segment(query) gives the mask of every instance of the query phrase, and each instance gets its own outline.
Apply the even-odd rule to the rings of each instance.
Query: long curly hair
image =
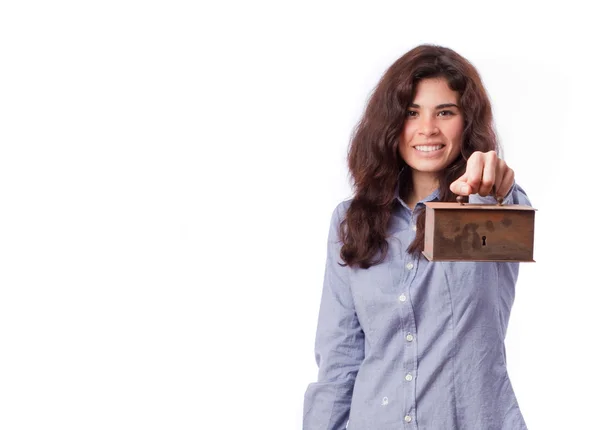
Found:
[[[395,190],[398,185],[400,196],[405,196],[412,186],[411,169],[400,156],[399,141],[408,107],[414,99],[418,82],[428,78],[445,78],[450,88],[460,94],[459,100],[464,120],[461,153],[445,170],[439,173],[439,201],[455,201],[457,196],[448,187],[465,172],[467,159],[475,151],[500,151],[493,121],[491,104],[479,74],[471,63],[451,49],[437,45],[423,44],[410,50],[392,64],[383,75],[369,97],[364,113],[353,131],[347,155],[347,161],[353,185],[353,198],[344,218],[338,227],[340,237],[343,243],[340,254],[346,265],[366,268],[381,263],[385,258],[388,250],[387,233],[394,204]],[[411,254],[420,259],[424,244],[425,211],[419,206],[416,237],[406,250]]]

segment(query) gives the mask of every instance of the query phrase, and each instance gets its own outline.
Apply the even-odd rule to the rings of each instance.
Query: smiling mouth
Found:
[[[440,144],[436,145],[418,145],[414,147],[417,151],[424,152],[432,152],[437,151],[441,149],[446,146],[443,144]]]

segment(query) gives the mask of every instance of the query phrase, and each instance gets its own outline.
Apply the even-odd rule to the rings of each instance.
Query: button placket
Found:
[[[404,419],[406,423],[414,423],[410,425],[415,425],[413,414],[410,412],[415,410],[416,404],[416,388],[415,384],[408,383],[414,380],[414,376],[417,371],[417,351],[415,347],[410,348],[405,348],[404,367],[406,373],[404,377],[405,388],[407,395],[404,396],[405,400],[404,407],[405,415]],[[412,346],[415,340],[416,325],[415,318],[412,307],[409,302],[407,306],[405,330],[404,336],[406,342],[406,346]],[[405,265],[407,292],[409,291],[417,275],[418,264],[418,260],[410,260],[406,259]]]
[[[406,347],[403,351],[400,359],[399,368],[402,372],[397,381],[398,389],[404,392],[402,404],[398,404],[399,412],[405,415],[400,415],[405,421],[406,428],[416,427],[416,417],[414,413],[416,406],[416,375],[418,371],[417,367],[416,346],[413,341],[416,341],[416,325],[413,305],[409,299],[412,293],[410,289],[419,275],[420,259],[406,252],[402,247],[397,247],[396,258],[391,260],[391,271],[397,291],[395,298],[399,314],[401,318],[399,337],[400,342],[404,342]],[[398,232],[398,245],[402,245],[414,239],[416,229],[416,220],[412,217],[405,220],[404,229]],[[385,407],[381,399],[380,404]]]

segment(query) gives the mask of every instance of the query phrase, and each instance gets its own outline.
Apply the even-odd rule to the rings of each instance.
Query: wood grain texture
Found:
[[[516,205],[486,205],[474,204],[462,205],[458,203],[434,202],[428,202],[426,205],[425,242],[423,254],[431,261],[510,261],[533,262],[535,209],[528,206]]]

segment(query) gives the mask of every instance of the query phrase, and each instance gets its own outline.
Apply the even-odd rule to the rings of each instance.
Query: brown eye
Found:
[[[451,111],[449,110],[445,110],[440,112],[441,113],[447,112],[446,113],[449,115],[441,115],[444,116],[451,116],[455,114]]]

